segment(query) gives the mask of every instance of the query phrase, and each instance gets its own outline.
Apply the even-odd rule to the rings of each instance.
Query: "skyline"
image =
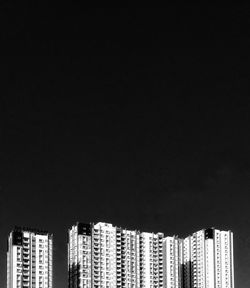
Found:
[[[200,233],[203,231],[205,236],[205,234],[212,229],[212,230],[231,233],[233,231],[227,230],[229,231],[218,230],[217,227],[209,227],[201,229],[198,231],[194,232],[194,231],[184,236],[180,237],[176,234],[168,235],[161,231],[144,231],[142,232],[137,226],[137,229],[133,228],[134,230],[129,229],[131,228],[121,228],[121,226],[112,226],[114,225],[109,223],[103,222],[96,222],[96,224],[92,223],[88,224],[81,224],[83,223],[77,221],[77,226],[80,225],[85,225],[89,226],[93,225],[93,229],[99,225],[111,226],[116,229],[123,229],[120,231],[126,231],[135,232],[143,235],[144,234],[160,235],[166,237],[162,239],[180,239],[177,241],[184,241],[182,245],[184,245],[185,241],[190,241],[188,239],[195,235]],[[40,228],[17,226],[15,226],[8,235],[8,242],[13,232],[14,231],[23,231],[27,238],[28,234],[35,234],[41,237],[45,237],[44,235],[51,237],[51,239],[55,237],[54,236],[53,231],[48,231]],[[57,249],[57,245],[55,241],[53,239],[53,255],[55,252]],[[56,264],[53,259],[53,265],[53,271],[57,270]],[[67,254],[67,246],[69,242],[67,240],[67,242],[64,253]],[[85,235],[91,235],[91,230],[89,230],[88,234]],[[8,251],[6,250],[7,255],[6,260],[8,257]],[[66,277],[68,270],[65,273],[64,277],[65,276]],[[75,228],[74,224],[71,228],[71,229]],[[70,227],[68,227],[68,234],[70,230]],[[55,287],[55,284],[53,284],[53,287]],[[86,232],[84,229],[87,229],[85,228],[82,229]],[[54,254],[52,258],[54,259]],[[66,237],[69,239],[69,236]],[[184,258],[187,257],[186,255]],[[10,248],[10,243],[9,246]],[[54,280],[54,275],[53,278]]]
[[[100,281],[111,288],[123,285],[131,285],[135,287],[154,284],[158,287],[181,287],[185,284],[186,288],[191,287],[191,282],[201,285],[205,284],[212,288],[218,285],[225,285],[229,288],[234,288],[234,260],[233,235],[232,231],[224,231],[213,228],[203,229],[190,234],[183,239],[176,235],[168,236],[161,232],[143,232],[139,230],[129,230],[102,222],[85,224],[77,222],[77,224],[68,229],[67,253],[68,257],[67,267],[68,285],[75,288],[75,284],[79,281],[79,287],[91,287]],[[53,272],[55,268],[53,234],[40,229],[21,227],[15,227],[8,236],[7,260],[7,288],[21,287],[24,283],[27,288],[35,284],[42,288],[54,287],[51,282],[54,282]],[[124,276],[121,269],[125,269],[128,273]],[[158,277],[155,276],[155,269],[157,269]],[[101,266],[95,264],[100,262]]]
[[[250,65],[250,8],[248,4],[242,5],[170,5],[163,9],[152,6],[116,8],[104,7],[87,7],[79,1],[67,1],[58,5],[25,1],[16,4],[4,0],[0,6],[1,39],[2,47],[1,61],[0,128],[0,288],[6,284],[5,258],[6,236],[14,226],[40,227],[54,233],[55,249],[55,288],[66,287],[65,269],[67,260],[65,256],[67,228],[78,220],[88,223],[102,221],[133,229],[137,227],[144,231],[161,231],[168,235],[176,234],[182,236],[205,227],[213,227],[233,231],[235,236],[235,286],[242,288],[250,288],[250,209],[250,99],[249,95]]]
[[[78,223],[72,226],[68,231],[68,256],[69,288],[74,288],[77,282],[77,288],[84,287],[88,288],[95,287],[151,287],[182,288],[202,287],[213,288],[234,288],[234,270],[233,233],[230,231],[222,231],[215,229],[202,229],[182,239],[177,236],[168,236],[160,232],[143,232],[139,230],[129,230],[118,227],[110,223],[99,222],[90,224]]]

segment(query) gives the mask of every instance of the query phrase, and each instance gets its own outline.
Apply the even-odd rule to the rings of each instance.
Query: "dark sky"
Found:
[[[250,287],[250,193],[250,101],[249,97],[250,37],[250,6],[196,6],[192,5],[118,8],[110,7],[96,8],[84,6],[80,1],[65,1],[59,6],[44,5],[44,1],[22,1],[17,5],[10,1],[0,1],[1,52],[0,135],[0,287],[6,287],[6,238],[14,225],[36,227],[54,232],[55,288],[67,287],[67,229],[77,221],[88,222],[107,221],[119,226],[146,231],[161,231],[168,235],[177,234],[183,237],[197,230],[212,226],[221,229],[231,229],[234,233],[236,287],[245,288]]]

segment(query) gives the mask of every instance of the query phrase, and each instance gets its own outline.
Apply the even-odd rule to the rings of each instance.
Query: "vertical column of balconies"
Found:
[[[158,233],[158,251],[159,271],[158,269],[159,277],[159,283],[158,287],[163,287],[163,237],[164,237],[163,233]]]
[[[158,239],[158,235],[153,235],[152,243],[153,245],[153,278],[153,288],[158,288],[159,286],[159,256],[158,258],[159,250]]]
[[[31,272],[30,251],[30,242],[29,235],[26,235],[29,237],[23,237],[22,262],[23,269],[23,273],[22,277],[23,287],[31,287],[32,280],[30,276]]]
[[[220,231],[216,230],[214,232],[214,254],[215,264],[214,262],[215,268],[215,287],[218,288],[222,288],[221,270],[221,235]]]
[[[123,284],[122,271],[123,267],[121,266],[123,265],[122,260],[122,251],[123,247],[122,242],[122,230],[121,228],[117,228],[116,231],[116,284],[117,288],[121,288]]]
[[[178,239],[178,267],[179,271],[178,278],[178,284],[177,288],[184,288],[184,268],[183,261],[184,263],[183,258],[184,251],[183,244],[183,239]]]
[[[184,239],[178,239],[178,247],[179,251],[178,255],[179,263],[179,283],[178,288],[184,288],[186,287],[185,282],[185,272],[184,255],[184,251],[185,247],[184,243]]]
[[[173,236],[174,248],[174,271],[175,275],[174,279],[175,287],[178,288],[180,287],[180,281],[181,283],[180,276],[180,270],[179,253],[180,253],[179,246],[179,240],[177,236]]]
[[[140,281],[141,277],[140,268],[141,264],[140,255],[140,232],[138,231],[136,231],[136,288],[140,288]]]
[[[148,253],[149,270],[149,274],[148,281],[149,279],[147,286],[150,287],[155,288],[154,283],[155,280],[157,280],[157,271],[154,275],[155,264],[155,260],[154,249],[154,240],[153,242],[154,234],[152,233],[149,234],[148,243],[148,250],[147,248],[149,255]],[[147,251],[146,252],[147,254]]]
[[[138,285],[142,288],[145,288],[146,285],[145,280],[145,241],[144,237],[140,234],[140,239],[139,237],[140,244],[139,248],[140,254],[140,285]]]
[[[127,232],[128,231],[124,230],[122,232],[121,243],[122,241],[122,255],[121,253],[122,261],[122,287],[128,287],[128,280],[129,282],[128,275],[128,268],[129,264],[128,263],[127,254],[129,253],[128,249],[127,240]]]
[[[14,282],[16,281],[17,282],[16,284],[18,288],[23,286],[23,259],[22,261],[23,253],[23,247],[21,246],[22,245],[14,247],[17,249],[15,249],[16,255],[12,249],[12,253],[12,264],[16,263],[16,268],[14,264],[11,270],[12,270],[13,275],[12,276],[12,286],[16,285],[15,284]],[[13,258],[17,258],[15,259],[13,259]]]
[[[108,250],[109,254],[110,263],[109,274],[109,279],[106,280],[110,283],[106,286],[109,286],[111,288],[116,288],[116,269],[117,265],[116,260],[116,227],[112,227],[109,229],[107,229],[106,242],[108,246],[107,252]],[[107,282],[106,284],[108,284]]]
[[[101,260],[102,262],[101,255],[101,232],[99,229],[95,228],[93,228],[92,237],[92,284],[93,286],[91,287],[96,288],[101,287]]]
[[[234,286],[233,279],[233,271],[232,254],[233,252],[231,243],[232,239],[232,233],[229,231],[221,231],[221,243],[222,263],[222,287],[228,288],[232,288]]]
[[[30,234],[30,244],[31,260],[31,287],[36,287],[36,239],[35,235]]]
[[[52,288],[53,286],[53,237],[54,236],[50,235],[48,237],[48,288]]]
[[[122,233],[122,287],[131,287],[133,279],[132,281],[133,276],[132,267],[132,253],[133,253],[131,245],[132,243],[131,244],[132,238],[131,240],[132,234],[131,236],[131,231],[125,230],[123,230]]]
[[[77,234],[77,275],[78,287],[81,288],[83,287],[83,264],[82,266],[83,258],[83,235],[79,235],[78,231],[76,232]]]
[[[131,231],[130,236],[130,248],[131,254],[130,259],[131,263],[130,267],[131,283],[130,287],[134,288],[136,287],[137,279],[137,268],[136,257],[137,239],[137,233],[135,231]]]
[[[91,236],[85,235],[79,235],[80,238],[81,236],[81,241],[79,241],[79,252],[80,274],[80,287],[90,288],[91,286]]]
[[[156,288],[163,287],[163,235],[162,233],[158,233],[156,234],[152,234],[153,238],[153,282],[153,287]]]
[[[116,273],[117,269],[116,260],[116,229],[117,228],[112,226],[105,228],[106,236],[105,234],[106,242],[106,287],[113,288],[117,287],[116,286]]]
[[[197,250],[197,236],[198,235],[194,234],[191,237],[191,269],[192,285],[193,287],[198,288],[198,276],[200,279],[200,274],[199,276],[197,272],[198,268],[198,251],[199,253],[201,252]]]
[[[171,242],[172,247],[170,247],[171,255],[172,259],[171,257],[170,260],[172,263],[169,263],[172,265],[172,269],[173,279],[172,284],[173,288],[178,288],[179,286],[179,271],[180,273],[179,265],[180,267],[179,260],[179,241],[177,236],[173,236]]]
[[[202,230],[197,232],[197,254],[196,252],[197,258],[197,271],[198,269],[199,273],[197,273],[197,286],[198,288],[202,288],[205,287],[206,277],[206,263],[205,258],[206,260],[205,249],[205,239],[204,230]]]
[[[214,229],[206,229],[205,232],[205,246],[204,244],[205,250],[205,279],[206,287],[209,288],[217,288],[215,285],[216,280],[216,276],[215,265],[216,260],[214,250],[215,252],[215,243],[214,238],[215,236]]]

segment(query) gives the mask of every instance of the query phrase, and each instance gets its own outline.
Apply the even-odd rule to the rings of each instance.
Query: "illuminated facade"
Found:
[[[136,288],[139,287],[151,287],[149,288],[163,287],[163,233],[149,233],[145,232],[141,233],[135,230],[129,230],[120,228],[107,223],[87,224],[76,223],[68,232],[68,287],[71,288],[95,287],[93,288],[103,287],[107,288],[126,287]]]
[[[164,287],[171,288],[181,288],[182,286],[182,266],[180,260],[181,262],[182,256],[182,248],[181,243],[177,236],[171,236],[173,237],[168,237],[164,238],[163,246],[164,258]]]
[[[183,258],[182,262],[184,266],[183,280],[185,284],[184,288],[234,288],[234,271],[233,248],[233,233],[230,231],[222,231],[215,229],[205,229],[194,233],[183,240]]]
[[[182,240],[176,236],[168,237],[164,237],[164,233],[156,233],[140,232],[136,230],[129,230],[116,227],[111,224],[101,222],[96,224],[84,224],[78,223],[71,228],[68,232],[68,288],[117,288],[115,287],[137,288],[234,288],[233,251],[233,234],[229,231],[221,231],[214,229],[201,230]]]
[[[159,287],[163,287],[163,237],[164,237],[163,233],[151,233],[143,232],[140,236],[140,256],[141,254],[140,261],[140,286],[136,287],[150,287],[154,288]]]
[[[53,288],[52,248],[53,242],[52,235],[47,232],[26,228],[20,228],[16,227],[10,234],[8,239],[7,260],[7,288]]]
[[[116,233],[117,237],[116,240],[116,260],[117,282],[116,287],[138,287],[140,284],[140,265],[139,267],[140,259],[140,237],[138,232],[124,229],[120,228],[116,228]]]

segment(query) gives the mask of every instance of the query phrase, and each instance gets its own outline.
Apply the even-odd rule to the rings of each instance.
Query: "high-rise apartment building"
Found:
[[[68,232],[68,269],[69,275],[68,280],[68,288],[114,288],[118,287],[137,288],[234,288],[233,251],[233,234],[229,231],[221,231],[214,229],[208,229],[199,231],[184,239],[181,239],[176,236],[168,237],[164,237],[164,233],[156,233],[140,232],[136,230],[129,230],[116,227],[111,224],[101,222],[96,224],[84,224],[78,223],[71,228]]]
[[[163,287],[163,237],[164,237],[163,233],[154,233],[142,232],[140,235],[140,286],[137,287],[150,287],[154,288],[159,287]]]
[[[116,228],[116,259],[117,283],[116,287],[138,287],[140,280],[140,239],[138,231],[134,231],[120,228]]]
[[[184,288],[234,288],[234,277],[233,242],[233,233],[230,231],[222,231],[215,229],[203,229],[191,235],[183,240],[183,258],[182,262],[184,266],[184,270],[183,279],[185,284]]]
[[[171,236],[173,237],[168,237],[164,238],[163,247],[164,256],[163,260],[164,266],[163,264],[164,274],[164,287],[171,288],[181,288],[182,286],[182,266],[180,261],[182,258],[182,251],[181,240],[179,240],[177,236]]]
[[[16,227],[10,234],[8,238],[7,259],[7,288],[52,288],[53,286],[52,250],[53,242],[52,235],[47,232],[26,228],[22,228]]]
[[[93,287],[101,287],[114,288],[116,287],[117,277],[116,260],[117,256],[116,249],[116,228],[110,224],[98,223],[92,227],[92,252],[93,250],[92,257],[92,281]]]
[[[88,288],[92,287],[92,236],[91,238],[92,232],[92,228],[90,224],[82,224],[80,223],[72,227],[68,234],[68,287],[74,288],[81,287],[88,287]]]

